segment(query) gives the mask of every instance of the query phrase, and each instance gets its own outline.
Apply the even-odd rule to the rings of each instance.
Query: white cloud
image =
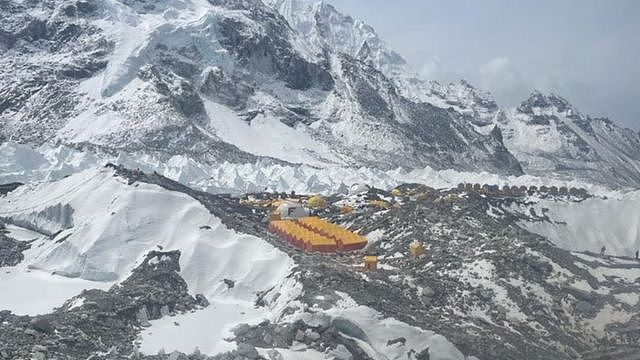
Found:
[[[502,57],[497,57],[492,59],[485,63],[480,66],[479,72],[481,76],[492,76],[501,75],[510,70],[511,64],[511,60],[507,57],[500,56]]]

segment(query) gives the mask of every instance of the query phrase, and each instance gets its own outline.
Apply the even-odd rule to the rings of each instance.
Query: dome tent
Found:
[[[278,206],[277,211],[280,215],[280,219],[295,219],[303,217],[309,216],[309,211],[300,204],[298,203],[292,203],[286,202]]]
[[[368,186],[365,184],[356,184],[352,185],[349,191],[349,195],[356,195],[364,193],[369,191],[369,186]]]
[[[327,206],[327,202],[326,199],[321,196],[317,195],[309,198],[307,202],[308,207],[313,208],[323,208]]]

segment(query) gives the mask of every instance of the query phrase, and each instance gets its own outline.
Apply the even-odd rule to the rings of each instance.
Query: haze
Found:
[[[640,50],[640,1],[628,0],[602,1],[561,1],[553,0],[525,1],[499,0],[474,1],[470,0],[449,1],[395,0],[331,0],[338,10],[363,20],[373,26],[390,47],[399,52],[423,77],[448,83],[464,77],[476,87],[490,91],[501,106],[515,106],[523,100],[535,89],[545,92],[553,92],[566,98],[582,112],[595,116],[609,117],[620,125],[640,129],[640,113],[638,109],[640,70],[639,64]]]

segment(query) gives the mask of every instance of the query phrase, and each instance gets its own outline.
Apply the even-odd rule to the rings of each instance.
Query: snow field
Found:
[[[538,201],[534,208],[537,214],[543,214],[543,209],[549,209],[545,213],[551,221],[529,222],[522,222],[521,225],[531,231],[547,237],[560,247],[569,250],[599,252],[601,247],[605,246],[608,254],[633,257],[636,250],[640,249],[640,219],[637,215],[640,211],[640,191],[628,192],[621,198],[591,198],[578,203],[574,202],[543,200]]]

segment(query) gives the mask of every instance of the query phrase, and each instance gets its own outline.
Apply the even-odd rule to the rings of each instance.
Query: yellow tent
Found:
[[[354,208],[348,205],[343,205],[345,206],[340,207],[340,213],[343,214],[347,214],[352,212]]]
[[[424,247],[421,243],[416,240],[415,240],[410,244],[409,248],[411,255],[411,256],[414,260],[424,252]]]
[[[312,196],[312,197],[308,199],[307,206],[313,208],[323,208],[327,206],[327,202],[323,197],[319,196]]]
[[[388,202],[380,200],[370,200],[368,204],[369,206],[379,208],[387,209],[391,206]]]
[[[396,196],[401,196],[402,194],[402,193],[399,189],[395,188],[396,189],[392,189],[391,192],[392,195],[398,197]]]
[[[377,268],[377,256],[373,255],[365,255],[363,259],[364,261],[364,269],[370,271],[375,271]]]

